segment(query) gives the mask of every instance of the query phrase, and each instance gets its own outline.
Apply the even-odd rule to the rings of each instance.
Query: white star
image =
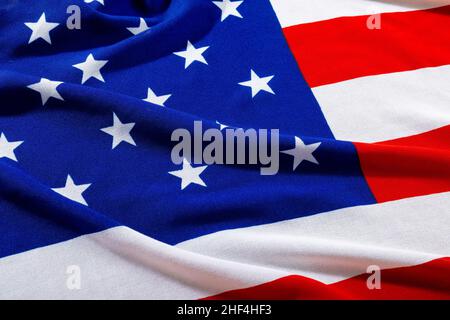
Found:
[[[113,137],[112,149],[116,148],[121,142],[126,142],[135,146],[136,144],[132,137],[130,133],[136,123],[125,123],[127,124],[122,123],[115,113],[113,113],[113,126],[102,128],[101,131],[105,132]]]
[[[153,104],[165,107],[164,103],[171,97],[171,94],[157,96],[151,88],[148,88],[147,97],[148,98],[144,99],[143,100]]]
[[[102,75],[100,71],[101,68],[108,63],[108,60],[95,60],[95,59],[92,54],[89,54],[85,62],[73,65],[73,67],[77,68],[83,72],[82,79],[81,83],[84,84],[89,78],[93,77],[103,82],[105,82]]]
[[[202,179],[201,180],[200,174],[208,167],[206,166],[202,166],[194,168],[190,164],[186,159],[183,159],[183,166],[181,170],[173,171],[169,172],[169,175],[170,174],[177,177],[181,179],[181,190],[185,189],[188,186],[192,183],[200,185],[206,187],[206,185]]]
[[[46,17],[44,12],[42,14],[37,22],[26,22],[25,25],[32,30],[32,33],[28,43],[31,43],[36,40],[40,38],[41,38],[47,42],[47,43],[51,44],[50,31],[57,27],[60,23],[51,23],[46,21]]]
[[[223,21],[230,15],[242,18],[242,16],[237,10],[237,8],[241,5],[243,1],[236,1],[225,0],[221,1],[213,1],[213,2],[216,6],[220,8],[221,12],[221,21]]]
[[[295,170],[301,162],[305,160],[316,164],[320,164],[319,163],[313,155],[312,153],[321,145],[321,142],[308,145],[305,145],[303,141],[298,137],[295,137],[295,148],[289,150],[281,151],[283,153],[288,154],[294,157],[293,170]]]
[[[77,202],[86,206],[88,206],[83,196],[82,197],[83,192],[91,186],[91,184],[88,184],[76,185],[70,175],[68,175],[66,181],[65,186],[61,188],[52,188],[53,191],[73,201]]]
[[[3,158],[8,158],[12,160],[17,162],[17,159],[15,155],[14,150],[18,147],[24,142],[22,141],[9,142],[6,137],[3,133],[1,133],[0,138],[0,159]]]
[[[104,5],[104,0],[84,0],[85,3],[91,3],[95,1],[99,2],[100,4]]]
[[[208,64],[202,54],[210,47],[208,46],[203,47],[199,48],[196,48],[192,45],[190,41],[187,41],[187,46],[185,51],[175,52],[173,53],[176,55],[184,58],[185,60],[185,69],[189,66],[195,61],[196,61],[200,62],[204,64]]]
[[[127,28],[133,35],[137,35],[149,29],[150,29],[146,23],[146,21],[142,18],[140,18],[140,23],[138,27],[131,27]]]
[[[268,92],[272,94],[275,94],[268,84],[270,80],[275,76],[273,75],[265,77],[259,77],[252,69],[251,71],[251,80],[246,81],[244,82],[240,82],[239,85],[250,87],[252,92],[252,97],[255,97],[260,91],[264,91]]]
[[[230,126],[221,123],[217,121],[216,120],[216,125],[217,123],[220,127],[221,132],[222,130],[227,128]]]
[[[40,82],[26,86],[29,88],[40,93],[41,97],[43,107],[51,97],[61,100],[64,100],[61,96],[57,90],[58,86],[64,82],[61,82],[48,80],[50,79],[41,78]]]

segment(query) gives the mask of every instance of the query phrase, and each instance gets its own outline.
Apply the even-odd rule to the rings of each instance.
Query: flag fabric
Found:
[[[300,0],[159,0],[132,1],[110,0],[1,0],[0,13],[0,299],[450,299],[450,1]],[[171,134],[178,128],[193,129],[194,121],[202,121],[203,128],[275,128],[280,130],[280,168],[276,175],[261,175],[259,166],[247,165],[173,163]],[[380,285],[370,285],[376,275]]]

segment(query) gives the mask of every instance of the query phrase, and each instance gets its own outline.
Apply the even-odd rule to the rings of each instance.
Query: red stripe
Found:
[[[287,41],[307,81],[311,87],[334,83],[363,76],[382,74],[450,64],[450,6],[433,9],[398,13],[386,13],[381,15],[381,30],[370,30],[365,26],[369,16],[345,17],[293,26],[283,29]]]
[[[366,143],[354,143],[357,149],[364,175],[377,201],[381,202],[441,192],[450,191],[450,125],[438,129],[417,135],[388,141],[370,144]]]
[[[301,276],[290,276],[257,286],[249,288],[225,292],[218,295],[206,298],[210,300],[237,300],[242,299],[257,300],[284,300],[301,299],[305,300],[328,299],[450,299],[450,258],[442,258],[418,266],[381,270],[381,288],[369,290],[367,286],[367,280],[370,274],[364,274],[329,285]]]

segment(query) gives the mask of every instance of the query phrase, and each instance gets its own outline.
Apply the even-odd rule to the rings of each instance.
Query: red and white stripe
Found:
[[[282,25],[286,39],[306,80],[311,87],[334,134],[337,139],[361,142],[378,142],[418,134],[450,124],[450,91],[447,86],[450,81],[450,6],[450,1],[396,1],[391,4],[385,1],[363,1],[359,0],[335,1],[330,0],[300,1],[271,0],[272,4]],[[380,14],[381,29],[367,29],[368,9],[373,14]]]
[[[402,12],[420,10],[449,5],[450,1],[446,0],[400,0],[390,1],[362,0],[342,0],[338,1],[332,0],[317,0],[313,1],[305,0],[270,0],[282,27],[285,28],[290,26],[331,19],[340,17],[353,16],[357,16],[389,12]]]

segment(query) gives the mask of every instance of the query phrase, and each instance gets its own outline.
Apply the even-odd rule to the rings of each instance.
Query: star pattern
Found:
[[[243,2],[244,1],[236,1],[224,0],[222,1],[213,1],[213,2],[221,11],[221,21],[224,21],[227,17],[232,16],[238,17],[239,18],[243,18],[241,14],[239,13],[237,9]]]
[[[256,96],[260,91],[264,91],[273,94],[275,94],[271,88],[268,83],[271,81],[274,76],[274,75],[264,77],[260,77],[256,74],[254,70],[251,70],[251,79],[247,81],[244,82],[240,82],[239,85],[244,86],[250,87],[251,88],[252,98]]]
[[[105,81],[100,71],[102,67],[104,67],[108,62],[108,60],[96,60],[93,55],[92,53],[88,55],[88,56],[84,62],[73,65],[73,67],[77,68],[83,72],[81,83],[83,84],[92,77],[97,79],[100,81],[105,82]]]
[[[147,94],[147,98],[143,99],[143,100],[156,105],[163,107],[165,107],[165,103],[171,96],[171,94],[157,96],[151,88],[148,88]]]
[[[29,39],[28,44],[32,43],[33,42],[38,39],[42,39],[46,41],[47,43],[51,44],[50,31],[57,27],[60,23],[55,23],[47,22],[45,13],[42,13],[42,14],[37,22],[26,22],[25,25],[32,30],[32,33]]]
[[[18,161],[14,152],[15,149],[21,145],[24,141],[19,141],[9,142],[4,134],[5,133],[1,133],[0,138],[0,159],[3,158],[8,158],[16,162]]]
[[[88,206],[87,202],[86,201],[83,196],[83,193],[92,185],[90,184],[86,184],[76,185],[73,180],[71,176],[72,175],[68,175],[66,181],[65,186],[60,188],[52,188],[53,191],[75,202]]]
[[[314,156],[313,153],[321,144],[321,142],[308,145],[305,144],[300,138],[296,136],[295,139],[295,148],[289,150],[281,151],[283,153],[290,155],[294,157],[293,168],[294,172],[298,166],[304,161],[308,161],[315,164],[319,164],[319,163]]]
[[[100,130],[112,136],[112,150],[124,142],[137,146],[131,134],[136,123],[123,123],[113,112],[113,125]],[[181,191],[192,183],[207,187],[200,175],[208,166],[193,167],[185,158],[181,170],[173,171],[168,173],[181,179]],[[87,56],[86,60],[73,66],[83,72],[81,83],[83,84],[91,78],[95,78],[100,81],[105,82],[100,70],[110,61],[106,60],[96,60],[92,53]],[[295,137],[296,145],[294,149],[281,151],[294,157],[294,171],[302,161],[308,161],[318,164],[312,153],[319,147],[320,143],[305,145],[300,138]],[[38,82],[27,87],[40,93],[43,106],[51,98],[64,100],[57,89],[63,82],[49,80],[44,77]],[[259,77],[252,68],[250,74],[250,80],[238,83],[239,85],[251,88],[252,98],[262,91],[275,94],[269,84],[274,75]],[[208,64],[202,54],[210,47],[208,46],[197,48],[188,40],[186,50],[173,53],[185,59],[185,70],[196,61],[204,64]],[[89,185],[76,186],[69,174],[65,188],[52,189],[79,203],[86,204],[81,194]],[[40,37],[50,43],[48,32],[59,24],[46,23],[44,13],[37,23],[26,23],[33,31],[31,42]],[[230,16],[242,17],[237,9],[244,1],[233,1],[225,0],[212,2],[221,10],[221,22]],[[147,88],[147,97],[142,100],[163,107],[172,94],[158,96],[152,89]],[[8,143],[3,133],[1,139],[2,153],[0,155],[6,156],[16,161],[13,150],[23,142]],[[144,19],[140,17],[140,23],[138,27],[131,27],[127,28],[132,34],[137,35],[149,29]],[[230,126],[216,121],[222,131]],[[46,26],[33,29],[34,25],[41,25]],[[96,0],[84,0],[87,4]],[[7,143],[10,148],[5,152]],[[105,4],[101,0],[96,1]]]
[[[40,93],[41,97],[42,105],[44,106],[51,97],[61,100],[64,100],[57,90],[58,86],[62,84],[63,82],[48,80],[50,79],[41,78],[41,80],[37,83],[32,84],[28,86],[27,87],[31,89]]]
[[[138,27],[128,27],[127,30],[129,30],[133,35],[137,35],[146,31],[150,29],[147,24],[145,20],[142,18],[140,18],[140,23]]]
[[[130,133],[134,127],[136,123],[122,123],[115,113],[113,113],[113,125],[109,127],[103,128],[100,130],[110,135],[113,137],[112,148],[113,150],[122,142],[126,142],[132,145],[136,146],[136,144]]]
[[[172,171],[168,173],[170,174],[181,179],[181,190],[183,190],[188,186],[193,183],[193,184],[197,184],[201,186],[206,187],[206,186],[205,182],[201,179],[200,174],[208,167],[206,166],[192,167],[190,163],[185,159],[183,159],[182,170]]]
[[[203,58],[203,53],[210,47],[208,46],[203,47],[199,48],[196,48],[192,45],[190,41],[187,41],[187,45],[185,51],[174,52],[174,54],[185,59],[185,69],[187,69],[193,62],[197,61],[207,65],[208,64],[204,57]]]
[[[123,142],[137,146],[131,134],[136,123],[123,123],[113,111],[113,125],[99,130],[112,137],[112,149],[116,148]],[[283,153],[293,156],[293,171],[304,161],[319,164],[313,153],[322,143],[306,145],[299,137],[295,137],[295,145],[293,149],[281,151]],[[168,172],[169,174],[181,179],[181,191],[193,183],[206,187],[205,183],[200,176],[208,166],[193,167],[187,160],[183,158],[182,169]],[[81,84],[86,83],[91,77],[105,83],[101,70],[110,60],[97,60],[91,52],[84,61],[73,65],[73,67],[82,71]],[[50,80],[42,77],[39,81],[26,87],[39,93],[41,97],[43,107],[52,98],[64,101],[58,89],[63,82]],[[51,44],[50,32],[60,23],[48,22],[44,11],[37,22],[26,22],[25,24],[32,32],[28,44],[41,39]],[[274,75],[260,77],[254,70],[250,68],[250,80],[239,82],[240,86],[250,87],[252,99],[262,91],[276,95],[269,84]],[[186,49],[182,51],[173,52],[173,54],[185,60],[185,69],[197,62],[208,65],[208,63],[203,55],[211,47],[205,46],[196,48],[188,39]],[[56,192],[74,201],[87,205],[82,193],[92,184],[76,185],[70,175],[68,174],[65,187],[51,189]],[[245,1],[218,0],[212,2],[221,11],[221,22],[232,16],[243,19],[238,9]],[[9,142],[3,132],[0,137],[0,158],[8,158],[17,162],[14,150],[21,145],[23,141]],[[157,95],[152,88],[147,87],[147,97],[142,100],[164,108],[166,103],[172,94]],[[128,31],[134,35],[138,35],[150,29],[145,20],[141,16],[138,26],[127,27]],[[221,131],[230,127],[217,121],[216,121]],[[104,0],[84,0],[85,3],[97,2],[104,5]]]

